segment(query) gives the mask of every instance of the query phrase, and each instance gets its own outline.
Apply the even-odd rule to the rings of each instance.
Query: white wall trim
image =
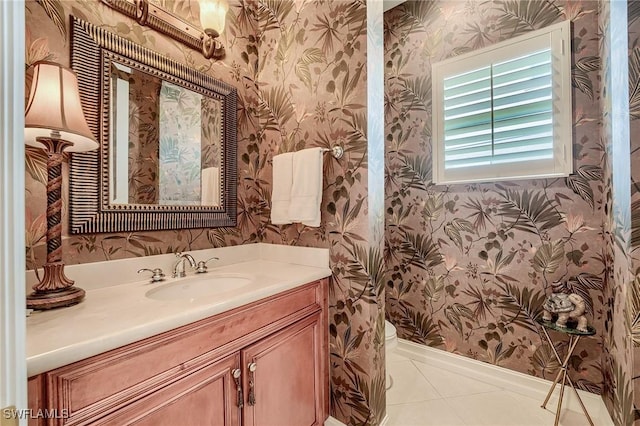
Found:
[[[346,426],[345,424],[333,417],[329,416],[325,422],[324,421],[324,426]],[[386,414],[379,426],[386,426],[389,419],[387,415]]]
[[[400,338],[395,352],[408,358],[428,364],[441,369],[454,372],[517,393],[540,400],[541,405],[553,381],[551,381],[525,374],[459,355],[412,342]],[[601,426],[614,426],[613,422],[600,395],[580,390],[579,394],[595,424]],[[565,389],[562,409],[568,409],[583,414],[578,402],[578,400],[570,389]],[[554,410],[557,404],[558,387],[547,404],[547,409]]]
[[[19,409],[27,409],[25,342],[25,251],[24,220],[25,202],[24,129],[24,63],[25,5],[23,1],[2,1],[0,7],[0,208],[0,409],[14,404]],[[26,419],[20,419],[20,425],[26,425]]]
[[[329,416],[324,423],[324,426],[346,426],[346,425],[335,418],[331,416]]]

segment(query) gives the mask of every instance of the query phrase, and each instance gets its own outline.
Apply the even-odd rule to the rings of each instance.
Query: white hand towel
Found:
[[[322,199],[323,185],[323,153],[321,148],[311,148],[303,150],[294,153],[293,162],[293,182],[291,192],[291,203],[289,207],[289,218],[295,222],[300,222],[307,226],[316,227],[320,226],[321,213],[320,208]]]
[[[217,167],[209,167],[202,170],[201,183],[201,205],[206,206],[221,206],[220,187],[220,169]]]
[[[271,218],[271,222],[276,225],[293,223],[288,214],[291,200],[292,178],[292,174],[294,153],[284,153],[273,157],[273,180],[272,195]]]

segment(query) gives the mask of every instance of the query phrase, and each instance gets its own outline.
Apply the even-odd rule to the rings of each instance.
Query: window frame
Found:
[[[433,183],[438,184],[449,184],[563,177],[567,176],[573,172],[573,114],[571,72],[571,21],[567,20],[490,46],[432,64],[432,143]],[[532,52],[550,47],[552,58],[553,151],[553,159],[536,160],[445,169],[444,162],[444,79],[522,56],[523,52]]]

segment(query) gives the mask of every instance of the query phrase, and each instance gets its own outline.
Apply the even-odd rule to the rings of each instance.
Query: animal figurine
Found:
[[[556,326],[566,328],[567,320],[572,319],[577,321],[577,330],[587,332],[587,320],[585,315],[586,305],[584,300],[580,295],[573,293],[569,294],[561,293],[554,293],[545,300],[543,307],[543,320],[552,322],[553,314],[559,314],[556,322]]]
[[[544,312],[543,315],[543,319],[546,321],[552,321],[552,314],[569,312],[574,309],[574,305],[569,299],[569,294],[561,293],[552,293],[545,301],[543,305]]]

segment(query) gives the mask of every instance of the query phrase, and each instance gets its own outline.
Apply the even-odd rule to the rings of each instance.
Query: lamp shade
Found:
[[[42,148],[46,147],[35,139],[39,137],[52,138],[52,132],[60,132],[55,137],[71,143],[64,151],[77,152],[89,151],[97,148],[98,144],[85,119],[80,99],[76,75],[72,70],[52,62],[41,61],[34,64],[33,79],[25,114],[25,142],[28,145]]]
[[[225,26],[225,19],[229,6],[226,0],[200,0],[199,4],[200,6],[200,20],[203,30],[211,29],[217,32],[218,34],[222,34]]]

